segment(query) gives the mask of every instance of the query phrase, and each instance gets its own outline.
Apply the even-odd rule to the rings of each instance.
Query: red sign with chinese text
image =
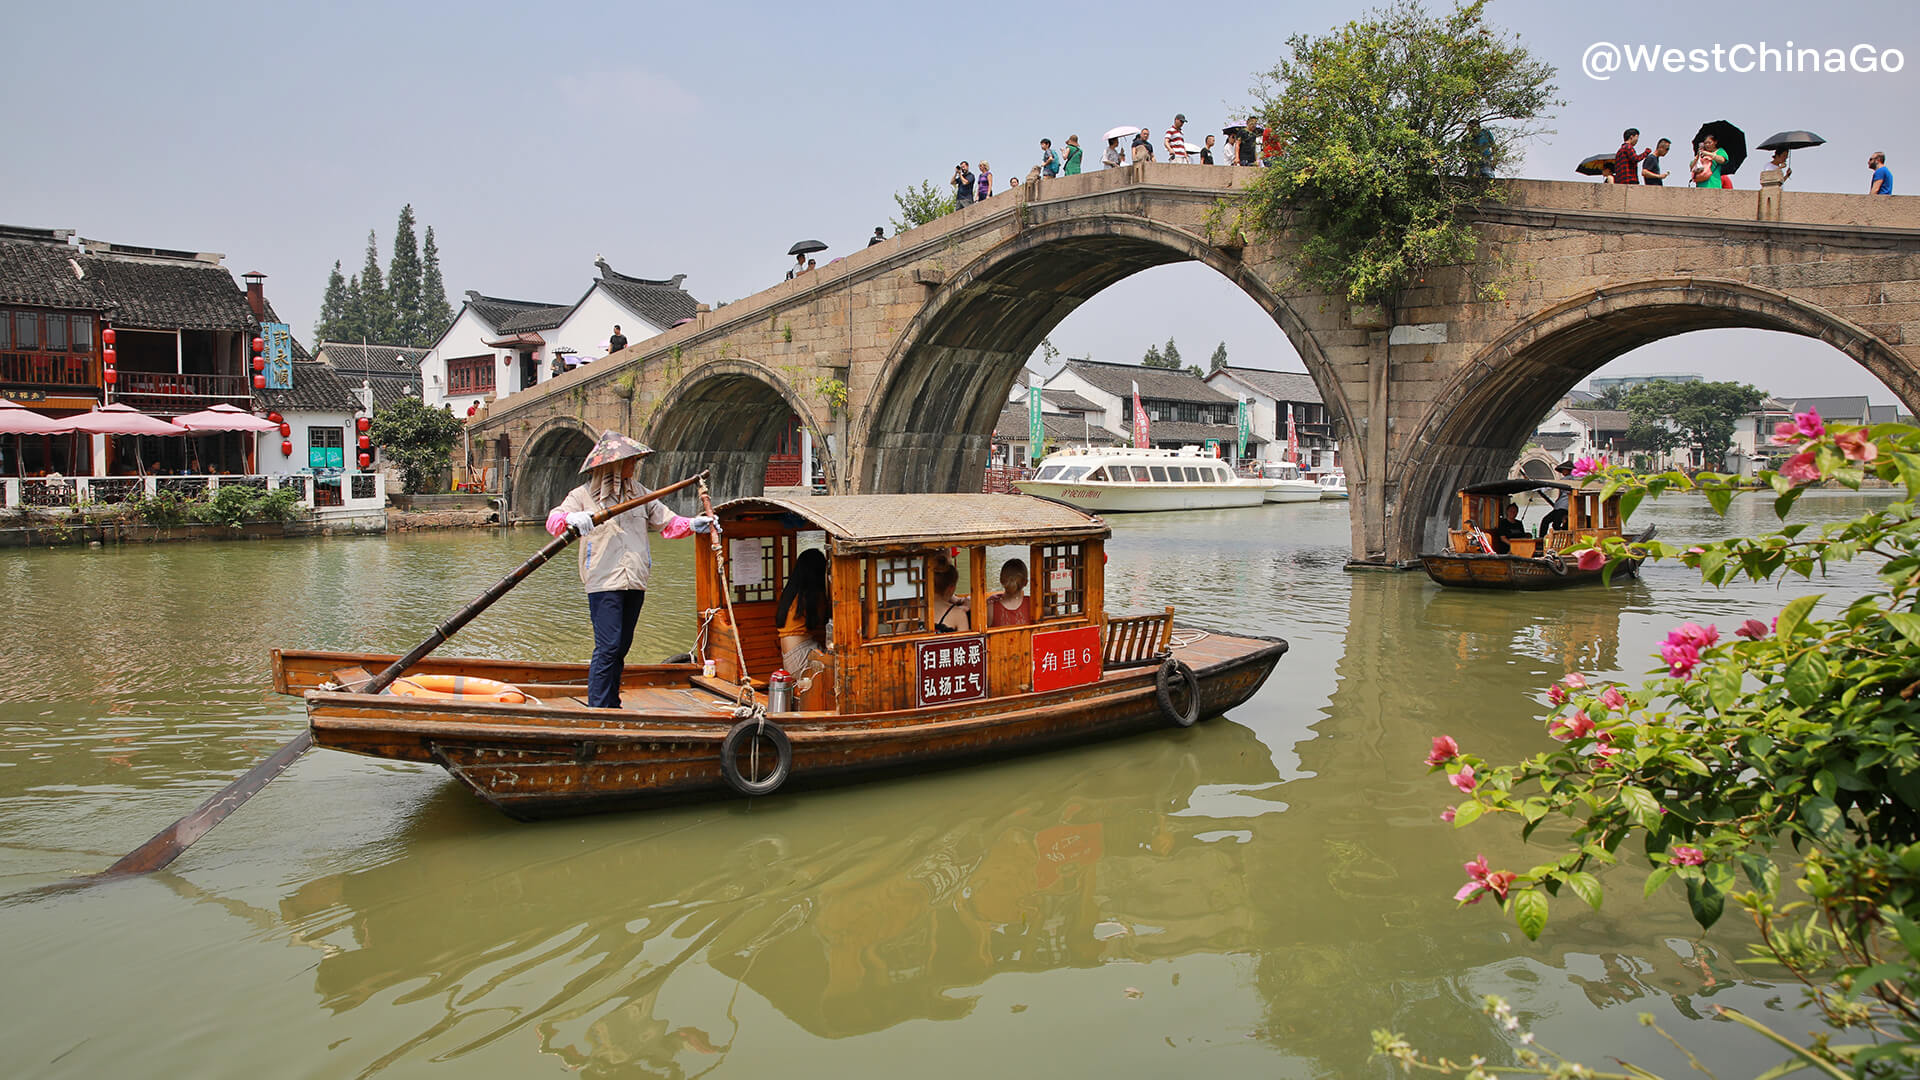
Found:
[[[987,692],[985,636],[974,635],[920,642],[916,644],[916,702],[920,707],[986,698]]]
[[[1093,683],[1102,673],[1102,649],[1099,626],[1091,625],[1074,629],[1035,633],[1032,638],[1033,691],[1040,692]]]

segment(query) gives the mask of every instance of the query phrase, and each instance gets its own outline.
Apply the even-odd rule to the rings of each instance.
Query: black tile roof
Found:
[[[1064,411],[1073,412],[1104,412],[1102,406],[1081,396],[1066,390],[1050,390],[1043,388],[1041,392],[1044,403]]]
[[[1132,382],[1138,382],[1142,399],[1204,403],[1233,403],[1236,399],[1215,389],[1190,372],[1085,360],[1069,360],[1064,367],[1100,390],[1125,398],[1132,394]]]
[[[525,309],[496,324],[496,330],[501,333],[531,332],[557,328],[573,309],[573,305],[552,305],[548,306]]]
[[[244,295],[228,270],[217,263],[191,257],[133,256],[77,246],[65,243],[13,238],[0,236],[0,302],[104,312],[117,327],[160,330],[182,329],[248,331],[257,325]]]
[[[290,333],[291,349],[292,355],[295,362],[308,362],[315,359],[300,342],[297,337]],[[273,307],[271,301],[263,299],[265,310],[265,322],[285,323],[285,321],[278,316]]]
[[[1797,412],[1817,411],[1824,420],[1835,420],[1848,423],[1862,423],[1868,415],[1869,402],[1865,395],[1850,396],[1807,397],[1781,400],[1790,411]]]
[[[681,287],[686,275],[680,274],[664,280],[643,279],[618,273],[603,259],[598,259],[595,266],[600,270],[599,284],[624,305],[663,331],[677,322],[695,315],[698,301]]]
[[[1306,374],[1227,366],[1222,371],[1264,395],[1277,401],[1303,403],[1321,403],[1322,399],[1310,376]]]
[[[419,362],[428,350],[401,346],[336,342],[321,342],[318,346],[317,356],[343,373],[410,378],[417,383],[419,375]]]
[[[290,389],[262,389],[253,391],[256,410],[354,412],[361,406],[358,397],[336,371],[327,364],[310,360],[293,363],[292,385]]]
[[[1123,445],[1121,438],[1101,427],[1088,425],[1083,417],[1077,414],[1059,415],[1042,413],[1043,430],[1048,440],[1075,445],[1086,444],[1105,446]],[[1025,442],[1030,434],[1028,408],[1024,403],[1007,405],[998,418],[992,437],[996,443]]]
[[[484,296],[474,291],[467,291],[465,302],[484,322],[498,330],[502,328],[502,324],[535,309],[548,309],[557,306],[546,302],[516,300]]]

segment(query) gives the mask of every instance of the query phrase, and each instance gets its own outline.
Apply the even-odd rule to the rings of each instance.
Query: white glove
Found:
[[[572,528],[582,536],[594,527],[593,516],[590,512],[579,511],[568,514],[565,520],[568,526]]]
[[[702,515],[689,518],[689,525],[696,534],[705,534],[711,531],[714,524],[714,517],[706,515]]]

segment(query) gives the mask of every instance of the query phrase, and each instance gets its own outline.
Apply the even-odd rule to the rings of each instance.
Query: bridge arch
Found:
[[[1728,279],[1685,276],[1645,280],[1604,287],[1556,304],[1524,320],[1472,357],[1431,401],[1388,469],[1389,491],[1398,490],[1391,527],[1402,553],[1433,550],[1444,541],[1455,491],[1462,485],[1505,476],[1535,425],[1567,391],[1617,357],[1650,342],[1697,330],[1739,328],[1787,332],[1823,341],[1855,360],[1889,387],[1910,411],[1920,402],[1920,373],[1883,339],[1831,311],[1776,290]]]
[[[1030,226],[975,258],[938,288],[896,340],[857,415],[854,429],[868,434],[855,462],[860,490],[882,492],[967,490],[977,488],[989,454],[991,433],[1021,367],[1042,339],[1084,302],[1123,279],[1156,266],[1193,261],[1208,265],[1247,294],[1272,318],[1299,353],[1329,409],[1348,427],[1354,414],[1317,340],[1297,313],[1240,257],[1177,227],[1143,217],[1109,214]]]
[[[646,462],[645,475],[654,486],[672,483],[702,469],[711,469],[709,487],[714,501],[762,494],[768,462],[791,415],[798,415],[801,425],[813,435],[815,457],[825,471],[829,491],[842,490],[838,480],[844,472],[822,434],[827,430],[811,405],[778,372],[758,362],[737,357],[700,364],[675,383],[652,408],[642,438],[659,451]],[[669,497],[684,512],[693,505],[693,495]]]
[[[578,470],[599,435],[577,416],[563,415],[548,420],[530,435],[513,471],[513,487],[509,503],[516,519],[541,518],[582,481]]]

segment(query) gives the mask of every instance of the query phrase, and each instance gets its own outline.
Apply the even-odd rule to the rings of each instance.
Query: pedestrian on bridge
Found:
[[[1884,152],[1875,151],[1868,159],[1867,166],[1872,170],[1869,193],[1875,195],[1893,195],[1893,175],[1885,163],[1886,158]]]
[[[975,177],[965,160],[958,164],[950,183],[954,188],[957,207],[963,208],[974,203],[974,187]]]
[[[1059,156],[1053,149],[1050,139],[1042,138],[1039,145],[1042,151],[1041,171],[1044,176],[1050,178],[1059,175],[1061,165]]]
[[[1082,150],[1077,135],[1070,135],[1067,141],[1065,159],[1061,175],[1077,175],[1081,174],[1082,158]]]
[[[1636,185],[1640,183],[1640,163],[1651,156],[1651,151],[1637,150],[1637,142],[1641,132],[1636,128],[1628,128],[1623,133],[1623,143],[1616,152],[1612,179],[1613,183]]]
[[[1164,134],[1164,144],[1169,162],[1186,163],[1190,160],[1182,129],[1187,118],[1182,114],[1176,114],[1172,124]]]

